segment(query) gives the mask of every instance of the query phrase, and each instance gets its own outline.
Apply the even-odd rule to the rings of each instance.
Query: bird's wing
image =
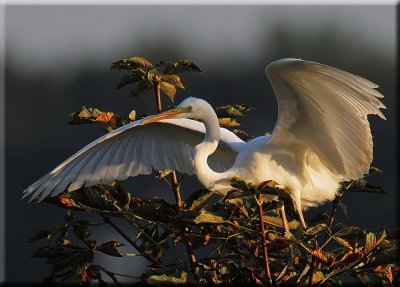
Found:
[[[24,197],[30,196],[30,200],[36,199],[41,200],[50,195],[54,196],[60,194],[68,187],[69,191],[77,189],[84,185],[91,186],[101,182],[106,183],[115,180],[123,180],[139,174],[150,174],[154,170],[172,169],[190,175],[194,174],[193,161],[194,147],[203,140],[205,131],[204,124],[199,122],[187,119],[170,119],[144,125],[140,124],[139,120],[123,126],[103,136],[89,144],[30,186],[24,192]],[[221,127],[221,141],[215,153],[209,157],[209,166],[218,171],[223,171],[227,169],[233,164],[242,141],[232,133]]]
[[[368,172],[372,159],[373,147],[371,133],[367,115],[374,114],[385,119],[380,109],[385,107],[379,99],[384,96],[376,91],[377,85],[360,77],[344,71],[314,62],[303,61],[298,59],[283,59],[272,63],[267,67],[265,72],[271,83],[278,102],[278,119],[269,144],[294,147],[303,152],[303,157],[309,151],[314,152],[325,166],[334,173],[346,180],[359,178]]]

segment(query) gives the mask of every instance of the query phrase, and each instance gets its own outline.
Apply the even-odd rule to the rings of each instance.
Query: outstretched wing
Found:
[[[385,107],[378,98],[383,98],[382,94],[375,90],[378,86],[367,80],[347,72],[314,62],[303,61],[298,59],[283,59],[272,63],[267,67],[265,72],[271,83],[278,102],[278,119],[269,144],[285,147],[290,145],[290,149],[300,152],[300,156],[307,156],[308,152],[315,153],[323,164],[331,171],[347,180],[359,178],[368,172],[373,153],[373,146],[371,133],[367,115],[374,114],[385,119],[380,109]]]
[[[144,125],[140,124],[139,120],[123,126],[103,136],[89,144],[30,186],[24,192],[24,197],[30,196],[30,201],[34,199],[41,200],[50,195],[54,196],[60,194],[68,187],[69,191],[75,190],[83,186],[91,186],[101,182],[106,183],[115,180],[123,180],[139,174],[151,174],[153,170],[172,169],[190,175],[194,174],[193,161],[194,147],[203,140],[205,131],[204,124],[188,119],[170,119]],[[221,128],[221,141],[215,153],[209,157],[209,166],[218,171],[223,171],[229,168],[234,162],[240,147],[244,142],[228,130]]]

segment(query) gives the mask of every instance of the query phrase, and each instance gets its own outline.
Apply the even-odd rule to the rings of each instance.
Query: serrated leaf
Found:
[[[347,206],[340,201],[338,201],[336,207],[337,205],[337,209],[344,215],[348,218],[347,207]]]
[[[163,275],[152,275],[146,278],[146,282],[149,284],[161,285],[166,284],[164,285],[169,285],[186,284],[187,282],[187,273],[183,271],[180,278],[174,276],[162,274]]]
[[[151,80],[147,79],[139,82],[139,83],[134,91],[132,91],[131,96],[134,97],[138,97],[145,93],[153,88],[153,84],[152,84]]]
[[[263,221],[269,224],[279,227],[284,228],[282,220],[280,217],[266,216],[264,214],[263,219]],[[288,221],[288,225],[289,229],[297,229],[298,225],[299,227],[299,222],[296,220],[294,220],[289,222]]]
[[[312,227],[307,229],[305,233],[310,236],[313,236],[317,234],[323,230],[329,229],[328,228],[325,223],[321,223],[319,224],[318,224]]]
[[[350,243],[343,239],[339,237],[334,236],[333,238],[340,244],[345,247],[349,249],[349,250],[353,250],[353,248]]]
[[[232,132],[237,136],[244,141],[247,141],[252,138],[254,137],[251,135],[250,135],[242,130],[236,129],[235,128]]]
[[[96,108],[92,108],[85,106],[83,106],[80,110],[71,114],[73,118],[70,124],[94,123],[102,123],[115,122],[118,118],[118,117],[115,113],[111,112],[105,112],[100,110]]]
[[[59,227],[55,227],[53,228],[40,230],[34,233],[27,243],[30,243],[36,241],[36,240],[45,239],[49,240],[49,239],[53,238],[54,235],[58,234],[61,230],[61,228]]]
[[[90,239],[91,233],[89,229],[86,225],[74,225],[73,227],[73,231],[76,237],[80,239],[85,242]]]
[[[161,77],[161,81],[164,82],[171,84],[177,88],[184,89],[185,89],[181,81],[179,76],[175,75],[162,75]]]
[[[218,119],[219,123],[220,126],[229,127],[240,126],[240,125],[235,119],[231,118],[220,118]]]
[[[368,286],[371,285],[371,280],[367,274],[368,273],[352,273],[352,274],[359,282],[360,283],[364,286]]]
[[[375,174],[375,173],[379,174],[383,173],[383,171],[376,167],[372,166],[371,166],[369,170],[369,173],[367,174]]]
[[[392,266],[393,265],[389,264],[385,266],[379,266],[375,268],[374,268],[373,272],[376,273],[380,273],[390,284],[391,286],[393,283],[393,279]]]
[[[377,239],[375,234],[371,232],[367,233],[365,240],[365,244],[364,249],[365,253],[370,253],[375,247],[381,243],[386,236],[386,231],[385,233],[384,229],[378,240]]]
[[[361,178],[356,180],[355,180],[351,183],[349,188],[347,189],[350,191],[358,189],[362,189],[367,185],[367,181],[365,179]]]
[[[243,116],[243,113],[241,112],[233,106],[232,105],[228,105],[226,106],[218,107],[215,109],[216,115],[217,113],[218,118],[226,118],[235,117],[239,117]]]
[[[120,89],[130,84],[132,84],[140,81],[143,80],[142,78],[135,75],[123,75],[120,79],[120,80],[116,88],[116,89]]]
[[[174,62],[169,62],[166,66],[164,70],[163,74],[179,74],[187,72],[201,72],[200,68],[197,65],[192,62],[188,60],[180,60],[180,61],[173,63]]]
[[[124,246],[124,244],[120,242],[116,241],[111,241],[104,243],[96,248],[96,250],[105,254],[116,257],[123,257],[123,255],[122,254],[118,252],[117,248],[123,246]]]
[[[185,201],[187,206],[186,208],[190,210],[194,210],[195,209],[204,203],[207,199],[213,195],[213,192],[210,191],[206,189],[199,189],[199,190],[191,194],[189,198]]]
[[[371,252],[374,247],[375,247],[377,242],[376,241],[376,237],[374,233],[370,232],[366,235],[364,251],[367,253]]]
[[[359,227],[355,226],[351,226],[349,227],[345,226],[341,226],[339,229],[335,226],[336,227],[332,228],[332,232],[334,233],[334,236],[339,237],[343,237],[348,235],[352,235],[355,233],[363,232],[362,231]]]
[[[325,277],[323,273],[324,272],[318,271],[313,270],[312,273],[313,271],[312,281],[310,285],[311,286],[316,284],[323,280]]]
[[[242,191],[248,191],[246,190],[251,189],[251,183],[247,183],[244,179],[237,177],[232,177],[228,179],[231,181],[231,186],[235,188],[240,189]]]
[[[105,123],[112,122],[114,120],[115,122],[115,114],[112,112],[104,112],[96,118],[95,121],[101,123]]]
[[[222,223],[224,222],[224,218],[220,216],[214,214],[210,212],[203,210],[202,210],[200,214],[194,219],[194,221],[196,224],[205,223],[216,223],[214,224]]]
[[[176,89],[175,86],[169,83],[162,81],[160,83],[160,89],[170,98],[171,102],[174,102],[174,97],[176,93]]]
[[[311,223],[318,223],[322,221],[326,221],[329,217],[327,213],[325,212],[321,212],[317,214],[310,220],[308,221]]]
[[[242,198],[232,198],[230,199],[226,199],[226,202],[236,205],[247,218],[250,218],[249,214],[247,210],[244,205],[243,200]]]
[[[159,178],[163,178],[168,175],[172,173],[174,171],[170,169],[163,169],[165,170],[158,171],[156,177]]]
[[[153,68],[153,64],[144,58],[142,57],[131,57],[131,58],[119,60],[113,63],[112,64],[110,69],[118,69],[133,70],[141,68],[147,70],[149,70]]]

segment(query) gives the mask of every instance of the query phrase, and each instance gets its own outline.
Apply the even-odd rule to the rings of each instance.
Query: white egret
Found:
[[[232,188],[229,178],[236,176],[256,184],[269,180],[277,182],[289,192],[304,228],[305,226],[302,210],[334,198],[341,181],[358,179],[368,172],[373,155],[373,143],[367,115],[374,114],[385,119],[380,109],[385,107],[379,99],[384,96],[376,91],[377,85],[363,78],[341,70],[317,63],[295,59],[282,59],[272,63],[266,68],[265,72],[272,85],[278,104],[278,119],[272,134],[258,137],[246,143],[229,131],[219,127],[218,119],[213,109],[206,101],[195,98],[187,98],[175,109],[127,124],[97,139],[79,151],[25,190],[24,197],[30,195],[30,200],[41,200],[48,196],[55,196],[66,190],[70,191],[78,189],[83,186],[91,186],[101,182],[105,183],[115,180],[123,180],[139,174],[150,174],[153,170],[173,169],[189,175],[195,174],[202,185],[213,192],[224,195]],[[199,119],[202,123],[190,119]]]

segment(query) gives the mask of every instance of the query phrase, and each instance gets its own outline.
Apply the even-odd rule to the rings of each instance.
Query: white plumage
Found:
[[[278,104],[278,119],[272,134],[259,137],[245,143],[228,130],[219,127],[217,117],[211,106],[203,100],[189,97],[173,110],[128,124],[92,142],[25,190],[25,196],[40,200],[50,195],[58,195],[66,189],[70,191],[81,187],[94,185],[99,182],[109,182],[113,180],[121,180],[140,174],[150,174],[153,169],[160,170],[168,168],[191,175],[195,173],[200,182],[208,189],[223,195],[232,189],[229,178],[237,176],[255,184],[268,180],[276,181],[288,190],[299,213],[303,226],[305,226],[301,210],[334,198],[341,181],[360,178],[368,172],[373,155],[373,143],[367,115],[374,114],[385,119],[380,109],[385,107],[379,99],[383,97],[375,88],[379,87],[368,80],[344,71],[320,64],[296,59],[282,59],[272,63],[266,68],[265,72],[272,85]],[[188,119],[190,118],[201,120],[204,124]]]

